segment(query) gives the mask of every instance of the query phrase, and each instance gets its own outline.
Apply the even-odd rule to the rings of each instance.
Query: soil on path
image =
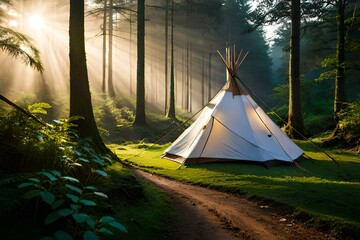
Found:
[[[172,200],[178,216],[175,222],[169,222],[170,233],[162,239],[181,240],[230,240],[234,239],[275,240],[334,240],[332,237],[309,227],[291,218],[291,216],[284,216],[274,209],[268,206],[262,206],[248,200],[235,195],[193,185],[183,183],[134,169],[134,172],[137,177],[149,182],[161,191],[168,195]]]

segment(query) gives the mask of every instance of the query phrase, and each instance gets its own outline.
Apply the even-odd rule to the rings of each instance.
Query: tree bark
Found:
[[[103,18],[103,43],[102,64],[102,85],[102,92],[105,93],[106,91],[106,49],[107,51],[106,44],[106,38],[107,30],[106,32],[107,14],[107,0],[104,0]]]
[[[109,151],[104,144],[101,138],[97,128],[93,112],[88,77],[86,59],[85,48],[84,25],[84,0],[70,0],[69,38],[69,47],[70,69],[70,117],[80,116],[82,118],[73,122],[78,126],[75,128],[79,131],[79,136],[83,138],[90,138],[95,144],[98,149],[104,152],[108,152]]]
[[[337,63],[336,68],[335,92],[334,103],[334,117],[337,124],[339,120],[338,117],[339,112],[345,108],[345,100],[346,102],[345,95],[345,15],[345,0],[337,0],[337,37],[336,60]]]
[[[174,1],[172,0],[171,11],[171,63],[170,82],[170,90],[169,109],[167,115],[167,117],[171,118],[172,120],[176,120],[175,109],[175,88],[174,69]]]
[[[138,30],[137,37],[137,85],[136,94],[137,92],[136,101],[136,114],[134,124],[141,125],[147,125],[145,111],[145,74],[144,76],[145,68],[145,0],[139,0],[138,3],[137,32]]]
[[[108,46],[109,50],[108,57],[108,86],[109,96],[112,98],[116,97],[115,96],[115,92],[113,84],[113,0],[109,0],[109,42]]]
[[[208,96],[207,101],[210,101],[212,98],[212,92],[211,94],[212,86],[211,82],[212,80],[212,76],[211,78],[212,70],[212,53],[209,53],[209,58],[208,73]]]
[[[165,12],[165,59],[164,71],[165,77],[164,82],[165,90],[164,88],[165,94],[165,114],[167,114],[168,106],[168,24],[169,19],[168,14],[169,0],[164,0],[166,1]]]
[[[132,51],[132,47],[133,41],[132,36],[133,32],[132,25],[132,11],[130,8],[129,13],[130,17],[129,26],[129,60],[130,72],[129,74],[130,82],[129,86],[130,96],[133,96],[133,72]]]
[[[302,138],[304,128],[301,107],[301,100],[300,77],[300,21],[301,17],[300,8],[300,0],[292,0],[291,11],[291,28],[290,47],[289,70],[289,104],[288,121],[286,129],[288,135],[292,137],[297,139]]]

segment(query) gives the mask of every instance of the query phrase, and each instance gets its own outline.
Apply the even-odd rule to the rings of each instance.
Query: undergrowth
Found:
[[[28,222],[33,226],[28,233],[24,231],[23,236],[31,236],[35,239],[83,239],[95,239],[105,235],[115,235],[119,232],[128,232],[125,227],[110,215],[111,211],[102,211],[96,210],[106,203],[108,196],[96,187],[101,183],[107,181],[108,176],[104,169],[112,163],[109,156],[99,155],[95,150],[90,139],[79,139],[71,123],[72,119],[66,119],[56,120],[43,126],[32,120],[18,111],[2,108],[0,116],[0,170],[1,174],[0,183],[0,215],[3,228],[0,235],[2,239],[15,237],[19,233],[12,227],[16,231],[9,232],[7,228],[9,223]],[[49,106],[43,102],[27,107],[29,111],[33,114],[44,114]]]

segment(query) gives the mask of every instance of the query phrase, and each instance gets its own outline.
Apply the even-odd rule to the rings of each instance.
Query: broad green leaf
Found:
[[[88,220],[92,218],[88,215],[83,213],[75,213],[71,215],[73,216],[73,218],[79,223],[84,223],[88,221]]]
[[[78,157],[82,156],[82,153],[76,150],[74,150],[75,155],[80,156]]]
[[[106,198],[107,198],[109,197],[105,194],[101,192],[93,192],[95,195],[100,196]]]
[[[37,178],[28,178],[28,180],[38,183],[41,181]]]
[[[78,211],[80,209],[80,205],[76,204],[70,204],[70,208],[74,211]]]
[[[40,190],[36,189],[35,190],[31,190],[25,193],[24,197],[28,199],[29,199],[39,196],[40,192]]]
[[[48,215],[47,216],[45,219],[45,225],[50,224],[56,221],[60,218],[62,217],[58,214],[58,211],[55,211],[53,212]]]
[[[47,177],[52,181],[56,181],[57,179],[52,173],[48,172],[41,172],[39,173]]]
[[[86,206],[96,206],[97,205],[96,202],[90,200],[82,199],[84,200],[80,200],[79,202]]]
[[[105,224],[115,221],[115,219],[113,217],[109,216],[103,216],[99,221],[100,223]]]
[[[64,176],[61,178],[65,179],[75,182],[76,182],[80,183],[81,182],[77,179],[69,176]]]
[[[107,173],[101,170],[95,170],[95,172],[102,176],[106,177],[107,175]]]
[[[94,228],[96,224],[96,223],[92,218],[88,218],[90,219],[86,220],[86,222],[90,228]]]
[[[66,194],[67,197],[71,199],[74,203],[78,203],[79,199],[79,197],[72,194]]]
[[[56,240],[72,240],[73,238],[67,233],[63,231],[58,231],[54,233]]]
[[[73,185],[69,184],[65,184],[66,187],[71,190],[75,191],[80,194],[83,192],[82,189],[79,188]]]
[[[64,199],[58,199],[60,200],[56,200],[52,205],[52,209],[55,209],[62,205],[65,201]]]
[[[90,161],[84,158],[80,157],[79,159],[80,161],[88,163]]]
[[[104,228],[100,228],[98,231],[98,232],[110,235],[113,235],[113,232],[108,229],[103,227]]]
[[[31,182],[24,182],[26,183],[22,183],[18,185],[18,188],[24,188],[30,186],[38,187],[40,186],[36,184]]]
[[[110,162],[112,162],[110,158],[106,157],[102,157],[102,159],[106,162],[112,163]]]
[[[116,221],[111,221],[113,222],[110,222],[107,224],[123,232],[127,232],[126,233],[128,232],[126,228],[124,228],[126,227]]]
[[[83,239],[86,240],[98,240],[100,239],[94,232],[90,231],[86,231],[85,233],[84,231]]]
[[[100,158],[96,156],[93,155],[93,160],[101,166],[105,166],[106,165],[104,161]]]
[[[58,214],[63,217],[67,216],[73,213],[74,211],[68,208],[66,208],[58,210]]]
[[[84,188],[86,189],[93,190],[97,190],[97,188],[93,186],[88,186]]]
[[[61,173],[60,172],[56,170],[52,170],[51,172],[54,176],[59,177],[61,176]]]
[[[47,191],[41,191],[40,193],[41,199],[45,202],[50,205],[55,201],[55,197],[54,194],[51,193]]]

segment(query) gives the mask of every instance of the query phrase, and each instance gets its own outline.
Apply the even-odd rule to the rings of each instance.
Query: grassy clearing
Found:
[[[299,162],[300,168],[293,165],[279,165],[268,169],[260,165],[231,163],[194,164],[180,167],[178,163],[159,158],[169,144],[161,145],[132,144],[124,146],[114,145],[110,146],[121,159],[142,169],[178,180],[240,194],[250,198],[264,199],[286,204],[296,211],[303,220],[316,221],[319,225],[329,222],[348,223],[355,226],[360,226],[360,157],[357,153],[334,150],[327,151],[338,161],[339,165],[337,165],[311,144],[307,142],[296,142],[304,150],[309,158]],[[333,225],[327,223],[327,227],[333,227]],[[152,148],[146,149],[149,145]]]

